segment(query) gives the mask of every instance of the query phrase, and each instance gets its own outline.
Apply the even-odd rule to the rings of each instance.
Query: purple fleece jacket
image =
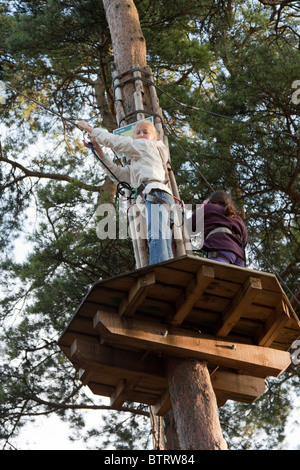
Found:
[[[243,221],[240,216],[236,215],[231,218],[225,217],[224,208],[222,205],[209,203],[204,206],[204,237],[206,238],[211,231],[219,227],[226,227],[234,233],[218,232],[211,235],[209,237],[204,243],[203,249],[207,251],[217,251],[221,250],[230,251],[241,257],[243,259],[245,259],[244,248],[248,241],[247,231]],[[195,226],[197,211],[192,215],[192,225]]]

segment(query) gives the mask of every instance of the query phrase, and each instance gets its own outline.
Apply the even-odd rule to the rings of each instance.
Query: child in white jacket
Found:
[[[142,121],[135,125],[133,138],[115,135],[103,129],[93,128],[83,121],[78,121],[77,127],[89,133],[95,151],[102,160],[106,159],[105,164],[113,173],[119,181],[124,181],[130,184],[133,189],[142,189],[147,212],[147,234],[149,250],[149,265],[173,258],[172,243],[172,232],[170,226],[171,207],[174,201],[170,190],[166,184],[166,173],[164,168],[168,158],[168,150],[162,141],[158,141],[155,127],[148,121]],[[123,153],[131,164],[120,167],[105,156],[101,148],[100,144],[108,147],[119,153]],[[86,147],[90,146],[85,142]]]

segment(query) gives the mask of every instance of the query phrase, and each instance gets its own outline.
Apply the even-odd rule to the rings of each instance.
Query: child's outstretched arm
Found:
[[[105,130],[100,128],[94,128],[89,125],[84,121],[78,121],[77,126],[78,128],[87,132],[90,134],[92,139],[100,144],[108,147],[119,153],[123,153],[126,157],[130,158],[136,156],[140,156],[140,151],[136,147],[136,142],[132,138],[116,135]]]
[[[113,162],[109,159],[107,159],[106,164],[118,179],[130,183],[130,166],[120,167]],[[91,137],[91,142],[95,151],[99,156],[101,160],[104,160],[105,155],[99,143]],[[76,124],[78,128],[87,132],[90,134],[94,129],[84,121],[80,121]],[[90,148],[88,143],[84,141],[85,147]],[[106,131],[102,131],[106,134],[112,135]],[[106,173],[111,176],[109,172],[105,169]]]
[[[92,132],[93,128],[84,121],[78,121],[76,124],[76,125],[80,130],[88,132],[90,134]]]
[[[104,153],[99,143],[92,139],[91,138],[91,142],[94,150],[100,158],[100,159],[104,159],[105,157]],[[77,124],[76,124],[79,129],[88,132],[89,134],[92,132],[93,128],[90,126],[84,121],[78,121]],[[83,141],[84,145],[86,148],[90,148],[90,147],[89,143],[84,140]]]

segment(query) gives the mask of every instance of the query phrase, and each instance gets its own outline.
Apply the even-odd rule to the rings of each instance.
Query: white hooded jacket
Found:
[[[123,167],[118,166],[110,159],[105,159],[105,164],[113,173],[119,181],[124,181],[130,184],[132,188],[138,188],[142,182],[149,182],[144,191],[147,195],[152,189],[159,189],[167,192],[171,194],[170,190],[164,182],[167,177],[164,167],[168,160],[168,150],[163,141],[142,139],[134,139],[127,137],[112,134],[103,129],[95,128],[91,133],[91,138],[100,144],[108,147],[114,150],[115,152],[124,154],[128,160],[131,160],[130,164]],[[107,170],[105,170],[109,176],[111,176]]]

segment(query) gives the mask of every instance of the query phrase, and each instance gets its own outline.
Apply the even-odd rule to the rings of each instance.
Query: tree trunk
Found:
[[[183,450],[226,450],[227,446],[222,434],[218,416],[218,409],[215,394],[212,386],[208,369],[206,363],[193,359],[182,359],[171,357],[166,359],[166,371],[171,401],[176,425],[176,429],[180,447]]]
[[[177,431],[180,436],[182,449],[193,449],[204,448],[219,449],[227,447],[221,433],[215,396],[211,384],[209,374],[205,365],[196,361],[191,362],[170,358],[167,362],[168,376]],[[110,31],[113,48],[114,60],[117,74],[122,74],[120,81],[125,82],[128,78],[132,78],[133,74],[128,72],[134,68],[146,69],[146,44],[141,30],[138,13],[133,0],[103,0],[106,16]],[[126,118],[131,113],[138,111],[135,109],[134,92],[136,91],[135,82],[122,83],[122,104]],[[148,84],[144,83],[142,89],[142,98],[144,109],[150,109],[151,98]],[[137,121],[135,113],[127,122]],[[172,449],[169,442],[166,447]],[[192,417],[189,410],[193,410]],[[176,438],[173,434],[174,442],[176,442]]]
[[[130,70],[134,67],[146,68],[146,46],[144,37],[140,25],[139,16],[133,0],[103,0],[103,4],[106,12],[106,16],[110,31],[113,49],[114,60],[117,72],[122,74]],[[134,82],[124,84],[123,91],[123,105],[126,116],[135,110],[133,97],[135,89]],[[132,77],[132,75],[123,75],[122,81]],[[137,120],[135,115],[132,121]]]

